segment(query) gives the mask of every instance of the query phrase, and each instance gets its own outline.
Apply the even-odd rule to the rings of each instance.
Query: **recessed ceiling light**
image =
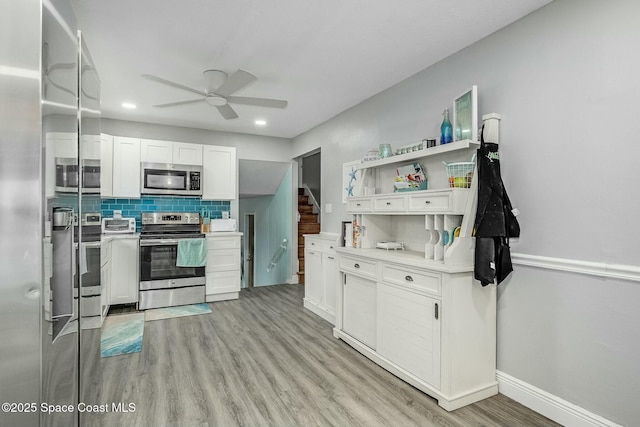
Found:
[[[255,125],[260,126],[264,126],[268,123],[264,120],[256,120],[255,123]]]
[[[122,102],[122,107],[129,109],[135,109],[136,107],[136,105],[132,103],[124,102],[123,104]]]

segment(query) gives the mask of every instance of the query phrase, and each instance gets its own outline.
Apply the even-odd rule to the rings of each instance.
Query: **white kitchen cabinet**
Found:
[[[203,146],[199,144],[186,143],[178,142],[173,142],[173,163],[187,165],[203,166]]]
[[[51,138],[53,141],[54,149],[54,153],[56,158],[73,158],[78,159],[78,140],[77,133],[66,133],[60,132],[58,133],[54,132],[52,133],[47,133],[47,138]]]
[[[82,135],[80,142],[80,147],[81,157],[86,160],[101,160],[101,139],[100,135]]]
[[[336,294],[339,278],[335,249],[338,243],[339,235],[332,233],[322,233],[313,235],[304,235],[305,247],[305,286],[304,307],[315,313],[335,325]]]
[[[103,198],[108,198],[113,197],[113,136],[105,134],[101,134],[100,139],[100,155],[101,179],[100,196]]]
[[[206,279],[206,301],[209,302],[236,299],[238,298],[241,285],[241,253],[240,253],[242,233],[232,232],[222,232],[218,233],[209,233],[206,238],[207,240],[207,259],[205,271]]]
[[[203,149],[203,176],[202,180],[203,188],[202,200],[235,200],[237,197],[237,166],[236,151],[235,147],[209,146],[204,144]]]
[[[113,160],[112,165],[113,182],[112,197],[133,198],[140,198],[141,194],[140,139],[114,136],[113,139]]]
[[[140,142],[140,162],[157,163],[173,163],[173,142],[169,141],[154,140],[142,139]]]
[[[376,282],[350,274],[346,274],[344,278],[344,283],[342,289],[342,296],[343,314],[341,328],[344,332],[368,347],[375,350],[376,346],[376,313],[377,309],[376,304],[377,297],[376,293]]]
[[[138,300],[139,276],[139,240],[137,236],[120,236],[106,239],[110,239],[110,264],[108,268],[109,272],[107,277],[110,297],[109,301],[111,305],[118,304],[136,303]]]

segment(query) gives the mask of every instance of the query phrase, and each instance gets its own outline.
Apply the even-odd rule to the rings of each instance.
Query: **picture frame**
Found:
[[[478,139],[478,101],[477,86],[475,85],[454,99],[453,104],[453,119],[452,124],[454,141],[469,140],[476,142]]]
[[[362,185],[362,171],[356,167],[362,163],[359,159],[358,161],[347,162],[343,164],[342,175],[342,187],[341,191],[342,197],[342,203],[346,203],[348,197],[359,195],[359,191]]]

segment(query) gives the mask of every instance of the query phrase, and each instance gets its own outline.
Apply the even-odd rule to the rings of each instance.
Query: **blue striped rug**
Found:
[[[142,348],[144,325],[144,313],[133,313],[129,314],[107,316],[102,327],[101,342],[101,358],[132,353],[140,352]]]

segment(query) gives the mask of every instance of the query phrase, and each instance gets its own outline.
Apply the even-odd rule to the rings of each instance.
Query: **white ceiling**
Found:
[[[550,0],[375,0],[134,0],[72,0],[72,4],[102,81],[102,117],[215,130],[292,138],[306,131],[550,2]],[[289,100],[287,108],[282,110],[231,104],[240,117],[224,121],[215,108],[203,103],[159,109],[151,105],[198,98],[194,94],[143,79],[140,74],[152,74],[204,91],[202,70],[219,69],[230,74],[241,68],[256,75],[259,79],[233,95]],[[137,110],[125,110],[120,105],[125,101],[137,104]],[[255,127],[254,121],[260,118],[269,122],[264,128]]]

